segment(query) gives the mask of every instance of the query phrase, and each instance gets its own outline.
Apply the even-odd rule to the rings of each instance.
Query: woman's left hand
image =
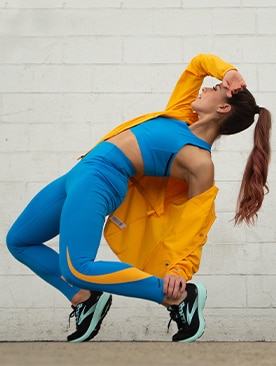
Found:
[[[229,70],[224,76],[223,80],[222,81],[222,85],[226,90],[226,95],[231,98],[232,94],[236,94],[243,90],[246,86],[245,80],[244,80],[242,75],[236,70]]]
[[[181,297],[181,296],[185,290],[186,286],[186,281],[183,277],[175,275],[169,274],[168,274],[164,276],[163,281],[163,291],[167,298],[177,299]]]

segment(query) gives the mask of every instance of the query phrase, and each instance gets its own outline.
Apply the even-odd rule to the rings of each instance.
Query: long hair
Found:
[[[244,221],[249,225],[254,224],[258,216],[258,212],[262,205],[265,194],[269,192],[267,183],[268,169],[271,153],[270,139],[271,125],[271,114],[266,108],[258,107],[252,94],[246,89],[230,98],[225,101],[232,106],[231,111],[222,123],[219,129],[219,134],[224,135],[234,134],[243,131],[253,124],[255,114],[260,114],[255,127],[254,134],[253,148],[248,158],[242,179],[239,193],[237,201],[236,213],[234,217],[235,225],[240,224]]]

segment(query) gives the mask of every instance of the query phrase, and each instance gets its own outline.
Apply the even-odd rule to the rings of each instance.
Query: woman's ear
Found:
[[[219,113],[227,113],[231,111],[231,105],[229,103],[225,103],[223,104],[218,106],[216,110]]]

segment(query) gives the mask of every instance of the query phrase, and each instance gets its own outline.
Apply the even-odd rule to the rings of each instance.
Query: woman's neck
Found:
[[[196,122],[189,126],[190,130],[198,137],[203,140],[212,145],[218,136],[218,132],[217,130],[218,124],[215,122],[208,122],[201,120],[197,122]]]

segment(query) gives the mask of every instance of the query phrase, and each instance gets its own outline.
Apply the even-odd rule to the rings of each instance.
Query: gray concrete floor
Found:
[[[7,366],[9,365],[18,366],[24,365],[28,366],[53,365],[66,366],[77,365],[81,366],[92,365],[102,366],[133,365],[154,366],[169,365],[202,366],[213,366],[217,365],[228,366],[276,366],[276,343],[270,342],[210,342],[183,343],[161,342],[94,342],[74,344],[63,342],[4,342],[0,343],[0,366]]]

